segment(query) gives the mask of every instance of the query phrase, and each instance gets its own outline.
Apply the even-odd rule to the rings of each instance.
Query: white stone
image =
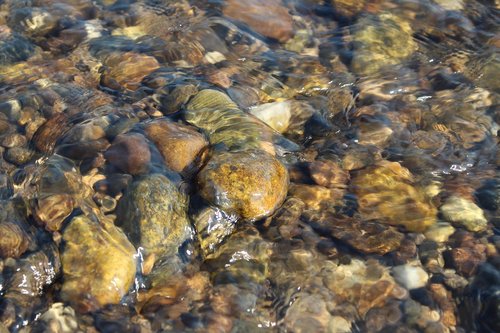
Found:
[[[426,271],[421,267],[407,264],[405,265],[395,266],[392,270],[395,280],[409,290],[423,287],[427,284],[429,277]]]
[[[251,109],[250,112],[253,115],[258,118],[272,128],[281,133],[285,132],[290,124],[291,114],[291,101],[284,101],[280,102],[269,103],[263,104]]]

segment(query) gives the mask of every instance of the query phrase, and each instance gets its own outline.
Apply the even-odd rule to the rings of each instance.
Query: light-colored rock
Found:
[[[463,227],[470,231],[475,232],[485,231],[488,223],[481,208],[474,203],[464,198],[457,196],[450,196],[440,208],[440,210],[446,220]]]
[[[424,287],[427,283],[429,277],[426,271],[421,267],[417,266],[413,266],[409,264],[404,265],[394,266],[392,270],[395,280],[409,290]]]
[[[251,109],[250,112],[252,114],[268,125],[278,132],[283,133],[287,130],[290,123],[291,115],[291,102],[287,101],[279,102],[269,103],[263,104]]]

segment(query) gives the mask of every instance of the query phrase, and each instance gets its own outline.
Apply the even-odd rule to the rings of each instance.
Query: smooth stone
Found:
[[[18,213],[14,203],[11,201],[0,201],[0,258],[16,258],[22,255],[28,248],[32,240],[28,233],[28,225],[24,219]]]
[[[228,212],[233,212],[248,220],[256,220],[272,214],[286,198],[289,181],[288,173],[284,165],[273,156],[261,150],[248,150],[239,152],[227,152],[215,153],[198,175],[198,182],[201,194],[206,200]]]
[[[17,133],[12,133],[14,134],[5,135],[1,143],[2,146],[6,148],[10,148],[24,146],[26,145],[27,141],[26,137],[22,135]]]
[[[409,290],[419,288],[425,287],[428,281],[429,277],[426,271],[421,267],[407,264],[405,265],[397,266],[393,267],[392,271],[394,276],[395,280]]]
[[[227,0],[223,9],[223,14],[228,17],[245,23],[257,32],[263,35],[277,40],[281,42],[285,42],[293,36],[293,20],[287,9],[283,4],[281,0],[251,0],[244,2],[236,0]]]
[[[316,184],[329,188],[346,188],[350,178],[349,172],[348,172],[341,168],[339,164],[332,161],[326,160],[315,160],[309,165],[310,175]]]
[[[196,158],[199,154],[208,144],[204,136],[198,132],[192,127],[164,120],[149,123],[144,129],[148,138],[156,145],[168,167],[174,171],[179,172],[186,171],[188,167],[192,166]]]
[[[290,123],[291,117],[291,101],[285,101],[283,102],[278,102],[262,104],[256,107],[252,108],[249,112],[256,117],[278,132],[283,133],[287,130]]]
[[[158,61],[154,57],[143,54],[139,54],[131,52],[127,52],[125,53],[113,54],[106,59],[104,63],[108,68],[104,73],[102,79],[105,86],[114,89],[118,89],[123,88],[135,91],[139,88],[144,77],[145,77],[160,67]]]
[[[440,222],[430,227],[424,234],[425,235],[427,239],[434,241],[438,243],[445,243],[449,238],[455,231],[455,228],[449,224],[444,222]]]
[[[30,161],[34,154],[34,153],[31,149],[22,147],[12,147],[14,148],[9,148],[4,154],[4,156],[5,160],[11,163],[18,165],[22,165]]]
[[[470,231],[475,232],[483,231],[487,228],[488,222],[481,208],[474,203],[464,198],[457,196],[450,196],[440,208],[440,212],[446,220],[463,227]]]
[[[133,284],[136,271],[136,250],[121,230],[114,226],[111,221],[95,221],[85,216],[77,216],[72,219],[64,230],[62,236],[64,243],[62,256],[63,282],[61,293],[61,299],[69,303],[79,312],[93,311],[108,304],[118,304],[122,298],[129,290]]]
[[[52,329],[56,332],[61,333],[70,333],[74,332],[78,330],[78,321],[76,317],[76,313],[74,309],[70,306],[66,306],[62,303],[55,303],[50,306],[50,308],[39,317],[39,320]],[[53,332],[52,330],[49,332]]]
[[[111,164],[121,171],[135,175],[143,173],[147,171],[149,167],[149,163],[151,159],[151,155],[148,144],[144,136],[140,134],[122,134],[117,136],[109,148],[104,155],[109,162]]]
[[[153,255],[158,257],[175,254],[184,241],[192,237],[192,229],[187,214],[189,199],[186,195],[182,193],[174,183],[166,177],[160,174],[153,174],[142,177],[130,184],[118,204],[116,224],[122,228],[136,247],[142,247],[147,255]]]

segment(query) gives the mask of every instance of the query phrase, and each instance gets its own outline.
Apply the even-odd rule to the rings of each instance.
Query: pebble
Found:
[[[392,271],[395,279],[399,283],[409,290],[424,287],[427,283],[429,277],[426,271],[421,267],[417,266],[413,266],[409,264],[398,266],[393,267]]]
[[[259,119],[278,132],[283,133],[288,129],[291,119],[291,101],[285,101],[283,102],[278,102],[262,104],[254,108],[250,109],[250,113]]]
[[[429,228],[424,234],[425,235],[427,239],[434,241],[438,243],[443,243],[447,242],[450,236],[455,232],[455,228],[448,223],[444,222],[439,222]]]
[[[17,147],[25,146],[27,142],[27,140],[25,136],[17,133],[16,133],[5,135],[1,142],[1,145],[6,148],[10,148]]]
[[[474,203],[464,198],[457,196],[450,196],[440,208],[440,212],[446,220],[463,227],[470,231],[475,232],[484,231],[487,227],[488,222],[481,208]]]
[[[122,134],[117,136],[109,148],[104,155],[108,162],[121,171],[127,173],[134,175],[144,173],[148,170],[151,157],[151,155],[148,144],[144,136],[140,134]]]

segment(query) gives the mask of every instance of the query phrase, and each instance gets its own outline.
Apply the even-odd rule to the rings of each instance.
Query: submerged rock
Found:
[[[145,173],[149,167],[149,163],[151,159],[151,155],[148,144],[144,136],[140,134],[121,134],[116,137],[109,149],[105,152],[104,156],[110,163],[121,171],[135,175]]]
[[[155,70],[159,68],[159,63],[154,57],[130,52],[127,52],[122,54],[112,54],[106,59],[104,63],[107,68],[104,72],[102,78],[103,85],[113,89],[122,89],[137,90],[140,86],[142,79]]]
[[[192,236],[192,229],[187,215],[188,197],[180,191],[176,185],[166,177],[160,174],[153,174],[142,177],[130,184],[118,205],[116,222],[125,232],[136,247],[142,247],[147,255],[159,257],[176,254],[179,246],[185,241]]]
[[[78,311],[84,312],[96,310],[107,304],[117,304],[133,285],[136,269],[135,249],[124,234],[109,221],[104,220],[99,223],[86,216],[77,216],[70,221],[64,231],[62,237],[64,244],[63,252],[61,256],[64,280],[61,291],[61,298],[72,305]]]
[[[243,3],[236,0],[228,0],[223,9],[223,14],[228,17],[243,22],[262,35],[284,42],[293,36],[293,25],[292,17],[284,6],[281,0],[251,0]]]
[[[364,218],[369,219],[378,219],[385,223],[404,226],[408,231],[423,231],[436,221],[437,210],[426,195],[425,190],[413,185],[413,177],[409,171],[396,162],[383,162],[376,166],[369,167],[361,171],[353,180],[354,189],[358,197],[359,210]]]
[[[210,89],[205,89],[196,94],[187,105],[185,116],[186,121],[195,126],[204,130],[208,137],[211,145],[223,145],[229,150],[262,149],[274,154],[276,148],[280,148],[284,150],[297,150],[297,145],[282,136],[253,116],[240,110],[234,102],[225,94],[219,91]]]
[[[457,196],[452,196],[446,200],[444,204],[440,207],[440,211],[444,218],[448,221],[464,227],[465,228],[470,231],[477,232],[484,231],[487,227],[488,222],[484,215],[483,211],[474,203],[464,198]]]
[[[145,130],[147,137],[156,145],[162,156],[167,166],[172,170],[176,172],[181,172],[185,171],[192,166],[196,158],[199,154],[208,144],[204,136],[191,127],[165,120],[159,120],[146,125]]]
[[[17,210],[13,201],[0,201],[0,258],[7,258],[9,257],[16,258],[20,256],[28,249],[31,240],[32,240],[28,231],[28,225],[27,223]]]
[[[249,150],[241,152],[223,152],[214,154],[206,165],[200,172],[198,176],[198,182],[201,194],[207,201],[229,212],[235,213],[248,220],[255,220],[270,215],[285,199],[289,182],[287,169],[275,157],[263,151],[257,150]]]
[[[384,13],[377,16],[368,16],[360,19],[354,27],[355,31],[353,35],[354,53],[352,63],[352,67],[355,72],[362,75],[367,75],[376,74],[378,70],[384,67],[398,64],[402,61],[407,58],[418,48],[412,36],[413,31],[409,23],[391,13]]]

